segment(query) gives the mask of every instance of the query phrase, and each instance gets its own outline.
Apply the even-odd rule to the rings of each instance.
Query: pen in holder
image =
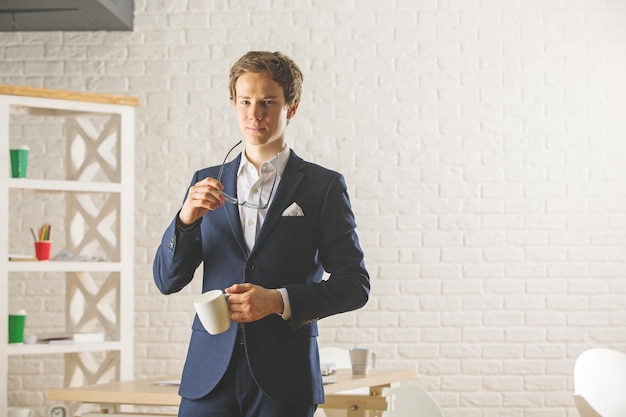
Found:
[[[35,248],[35,253],[37,260],[42,261],[46,261],[50,260],[51,246],[50,236],[51,228],[50,224],[46,224],[41,227],[38,237],[35,233],[33,229],[30,230],[33,235]]]

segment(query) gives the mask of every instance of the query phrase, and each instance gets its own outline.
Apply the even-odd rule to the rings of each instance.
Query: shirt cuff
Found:
[[[282,297],[284,306],[282,314],[278,314],[284,319],[282,320],[289,320],[291,317],[291,310],[289,297],[288,292],[286,288],[277,288],[280,293]]]

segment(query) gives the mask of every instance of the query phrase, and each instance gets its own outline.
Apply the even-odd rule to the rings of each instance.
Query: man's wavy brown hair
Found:
[[[232,67],[230,71],[230,99],[235,101],[236,97],[235,85],[238,79],[242,74],[247,72],[258,73],[263,73],[282,86],[287,106],[290,107],[300,102],[302,90],[303,78],[302,72],[293,60],[279,52],[251,51],[240,58]]]

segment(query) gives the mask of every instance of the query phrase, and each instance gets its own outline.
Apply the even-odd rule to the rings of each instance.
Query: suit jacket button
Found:
[[[253,271],[255,268],[256,267],[252,264],[247,264],[245,268],[248,271]]]

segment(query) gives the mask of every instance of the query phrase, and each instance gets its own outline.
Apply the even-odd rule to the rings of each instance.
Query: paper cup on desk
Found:
[[[22,310],[8,315],[8,337],[9,343],[17,343],[19,344],[24,343],[24,334],[26,318],[26,311]]]
[[[369,368],[375,368],[375,354],[372,350],[365,348],[354,348],[350,350],[350,354],[352,369],[352,373],[356,375],[363,375],[367,374]]]
[[[46,261],[50,260],[51,246],[51,241],[36,241],[35,244],[35,253],[37,260],[42,261]]]
[[[212,335],[216,335],[225,332],[231,326],[230,312],[227,305],[226,297],[221,290],[212,290],[202,294],[194,299],[194,306],[198,316],[206,331]]]
[[[11,170],[13,178],[25,178],[27,173],[28,159],[29,151],[29,147],[23,146],[17,149],[10,149]]]

